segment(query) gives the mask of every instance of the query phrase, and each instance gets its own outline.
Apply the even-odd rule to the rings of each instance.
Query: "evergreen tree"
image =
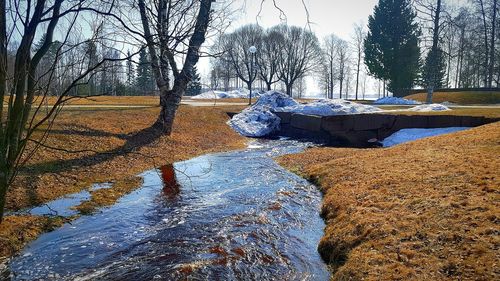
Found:
[[[366,38],[364,42],[365,62],[371,75],[379,79],[387,81],[389,89],[394,95],[400,97],[408,94],[408,90],[412,88],[417,77],[420,65],[420,49],[418,45],[418,38],[420,34],[420,29],[415,21],[416,15],[412,8],[410,0],[380,0],[374,10],[374,14],[369,17],[369,30]]]
[[[201,78],[199,74],[196,66],[194,66],[193,71],[193,75],[191,80],[188,84],[186,91],[186,95],[190,96],[194,96],[200,94],[201,92],[202,87],[201,82]]]
[[[423,69],[422,81],[423,86],[433,85],[433,89],[443,88],[444,84],[444,80],[446,72],[446,68],[445,55],[443,51],[439,48],[435,50],[430,50],[426,57],[425,62]]]
[[[97,46],[94,41],[90,40],[86,42],[85,49],[86,54],[85,54],[88,61],[88,67],[89,69],[94,67],[98,62]],[[96,81],[95,71],[93,71],[90,76],[89,81],[89,95],[95,95],[97,90],[96,87]]]
[[[154,89],[154,80],[151,66],[146,49],[142,49],[139,54],[139,62],[136,71],[136,88],[144,94],[151,93]]]
[[[132,60],[131,56],[130,51],[127,51],[127,60],[126,65],[127,69],[126,76],[126,91],[128,94],[132,94],[133,93],[133,89],[135,78],[135,69],[134,69]]]

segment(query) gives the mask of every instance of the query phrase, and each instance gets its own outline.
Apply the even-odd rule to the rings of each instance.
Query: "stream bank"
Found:
[[[144,183],[142,187],[120,199],[118,203],[91,216],[84,216],[54,231],[43,235],[27,247],[9,263],[9,277],[13,280],[43,279],[48,280],[69,280],[164,279],[204,278],[213,279],[249,279],[272,280],[277,277],[289,280],[328,280],[329,271],[316,250],[325,224],[318,214],[322,195],[315,186],[282,168],[274,162],[273,158],[282,155],[300,152],[310,144],[287,140],[257,140],[244,150],[233,152],[206,155],[172,165],[174,173],[168,167],[143,173]]]

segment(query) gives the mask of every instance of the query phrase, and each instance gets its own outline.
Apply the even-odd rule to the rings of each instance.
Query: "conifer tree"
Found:
[[[128,58],[126,64],[127,69],[126,76],[126,80],[127,84],[126,86],[128,94],[132,94],[133,92],[135,77],[135,69],[134,69],[132,60],[130,52],[131,51],[127,51],[127,56]]]
[[[151,66],[148,55],[146,49],[142,49],[139,54],[139,62],[136,70],[137,74],[136,81],[136,86],[137,90],[145,94],[149,93],[154,90],[154,79]]]
[[[446,69],[445,54],[439,47],[435,50],[430,50],[426,57],[425,62],[423,69],[422,80],[423,78],[423,86],[427,87],[432,84],[433,89],[443,88],[445,73],[446,75]]]
[[[420,49],[418,45],[418,39],[420,35],[420,29],[417,23],[415,22],[416,14],[412,8],[410,0],[379,0],[379,4],[375,7],[374,12],[369,18],[369,30],[366,38],[364,42],[365,62],[371,75],[377,78],[388,82],[389,90],[397,97],[405,96],[414,84],[418,74],[420,63]]]
[[[188,84],[187,86],[186,93],[189,96],[194,96],[200,94],[201,92],[202,87],[201,82],[201,78],[199,74],[196,65],[195,67],[194,65],[192,75],[193,73],[192,79]]]

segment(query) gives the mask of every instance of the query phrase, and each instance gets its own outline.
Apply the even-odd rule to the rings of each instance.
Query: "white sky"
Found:
[[[325,36],[333,33],[346,40],[350,40],[354,24],[362,22],[366,25],[368,18],[377,2],[377,0],[304,0],[308,10],[312,29],[317,35],[320,40]],[[272,0],[264,0],[262,11],[259,18],[256,18],[259,13],[261,0],[237,0],[238,7],[241,7],[241,11],[234,15],[234,20],[230,27],[229,31],[243,25],[251,23],[257,23],[264,27],[268,27],[281,23],[279,9],[274,8]],[[307,22],[307,15],[301,0],[275,0],[278,6],[286,13],[287,23],[291,25],[306,26]],[[204,77],[208,77],[209,69],[208,59],[202,59],[199,64],[200,71]],[[310,80],[307,84],[307,92],[317,92],[318,90],[315,82]],[[367,87],[367,92],[372,92],[371,87]]]

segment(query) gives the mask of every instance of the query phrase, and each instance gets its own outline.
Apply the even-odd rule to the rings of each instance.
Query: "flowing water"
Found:
[[[206,155],[144,173],[144,186],[124,197],[115,205],[91,216],[84,216],[52,232],[42,235],[8,263],[11,280],[180,280],[328,280],[329,274],[316,249],[325,225],[319,216],[320,192],[306,181],[280,167],[273,161],[272,157],[301,151],[308,144],[287,140],[254,141],[246,150],[226,153]]]

